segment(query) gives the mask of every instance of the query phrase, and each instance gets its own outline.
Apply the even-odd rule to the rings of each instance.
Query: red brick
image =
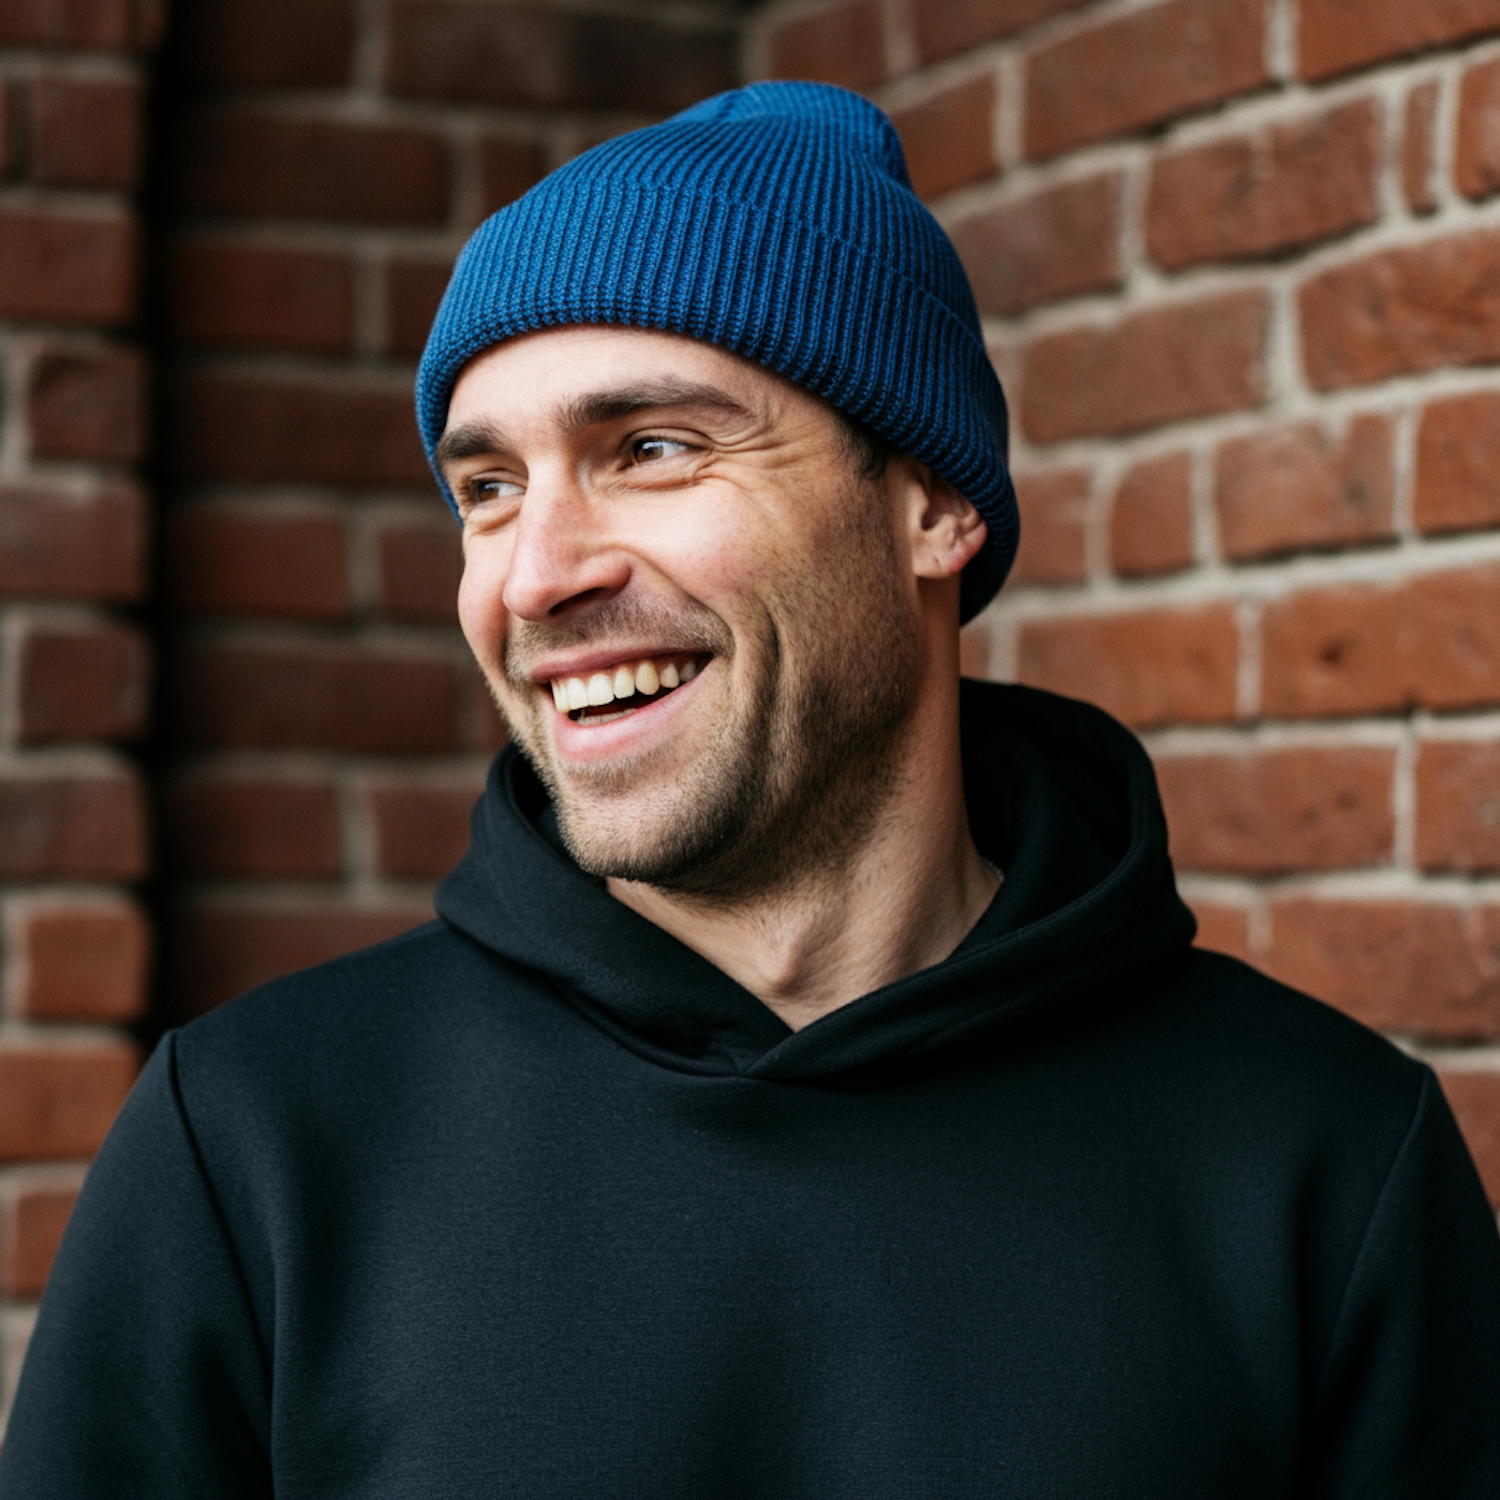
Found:
[[[571,12],[534,5],[476,5],[464,0],[394,0],[389,13],[385,84],[393,94],[494,106],[501,80],[506,106],[671,112],[737,84],[736,32],[727,24],[691,25],[647,16],[602,14],[597,10]]]
[[[113,325],[127,321],[134,312],[138,271],[138,235],[134,222],[122,212],[62,213],[14,207],[0,209],[0,317],[63,322]]]
[[[1187,568],[1193,561],[1192,458],[1184,451],[1141,461],[1125,472],[1116,491],[1110,517],[1111,567],[1121,576],[1142,576],[1167,573]]]
[[[182,732],[190,742],[212,746],[412,753],[449,751],[455,744],[456,686],[452,662],[444,658],[357,644],[260,645],[227,643],[198,643],[185,650],[175,684]]]
[[[1447,1068],[1438,1071],[1443,1090],[1478,1170],[1491,1206],[1500,1211],[1500,1076],[1495,1073]]]
[[[1414,522],[1425,532],[1447,532],[1500,525],[1500,393],[1488,391],[1433,401],[1423,412],[1419,429],[1414,504]]]
[[[1090,470],[1073,468],[1045,473],[1017,474],[1016,485],[1021,514],[1021,540],[1011,577],[1016,583],[1059,584],[1082,582],[1085,576],[1086,521],[1092,478]]]
[[[1159,265],[1171,270],[1205,262],[1247,259],[1306,246],[1373,222],[1379,215],[1378,175],[1381,162],[1381,111],[1375,100],[1358,100],[1310,118],[1281,123],[1250,136],[1236,136],[1159,156],[1153,166],[1147,205],[1146,235],[1148,252]]]
[[[483,785],[479,780],[462,786],[438,786],[388,781],[372,784],[367,792],[376,835],[376,868],[379,875],[400,879],[435,880],[446,874],[463,856],[468,846],[469,818]]]
[[[97,1149],[130,1088],[139,1065],[135,1047],[122,1040],[73,1045],[29,1043],[0,1043],[0,1160],[49,1160],[91,1156]]]
[[[1404,712],[1414,707],[1441,709],[1472,708],[1500,703],[1500,576],[1500,567],[1493,564],[1418,576],[1401,584],[1351,585],[1306,590],[1266,605],[1263,621],[1263,697],[1266,712],[1288,717]]]
[[[949,232],[969,274],[981,313],[1003,315],[1020,312],[1034,305],[1082,293],[1117,288],[1122,280],[1119,247],[1122,176],[1112,172],[1037,191],[954,225]]]
[[[1314,276],[1300,288],[1299,298],[1304,362],[1310,382],[1320,390],[1363,384],[1435,368],[1486,363],[1500,359],[1500,231],[1480,230],[1380,252]]]
[[[1233,608],[1226,603],[1178,609],[1158,608],[1123,614],[1026,621],[1020,628],[1020,679],[1025,682],[1096,703],[1134,726],[1225,721],[1235,718],[1238,636]]]
[[[284,974],[302,969],[393,937],[432,917],[430,908],[414,902],[359,908],[301,900],[294,906],[215,904],[187,912],[174,930],[171,954],[173,962],[172,1004],[178,1017],[200,1014],[246,990]]]
[[[181,242],[173,249],[171,277],[173,336],[184,344],[217,347],[262,347],[334,352],[349,348],[353,326],[353,275],[348,258],[344,254],[207,240]]]
[[[483,752],[492,756],[508,742],[508,729],[498,712],[487,684],[471,656],[464,654],[459,670],[459,744],[463,749]]]
[[[44,897],[11,902],[6,930],[8,1008],[12,1014],[34,1021],[129,1021],[139,1019],[146,1004],[151,942],[147,919],[138,904],[123,898]]]
[[[1401,169],[1402,190],[1408,207],[1413,213],[1430,214],[1438,208],[1434,182],[1436,148],[1436,112],[1438,101],[1437,81],[1429,81],[1413,87],[1406,100],[1402,140]]]
[[[1500,191],[1500,59],[1494,59],[1469,69],[1463,76],[1460,97],[1457,141],[1454,171],[1458,188],[1467,198],[1482,199]]]
[[[457,590],[462,570],[459,528],[447,511],[418,520],[388,522],[380,528],[378,541],[381,588],[381,613],[388,618],[414,622],[451,624],[455,618]]]
[[[545,175],[545,165],[539,145],[534,140],[491,134],[481,139],[479,145],[481,213],[486,216],[518,198]]]
[[[1157,757],[1156,770],[1167,813],[1173,863],[1181,870],[1263,876],[1297,871],[1354,868],[1389,861],[1394,839],[1393,783],[1395,755],[1384,749],[1345,747],[1335,749],[1305,748]]]
[[[207,480],[284,481],[430,489],[433,481],[417,436],[409,392],[378,387],[369,388],[205,372],[180,381],[173,395],[172,420],[177,468],[184,477]]]
[[[115,769],[90,773],[0,772],[0,880],[63,879],[133,880],[143,876],[147,867],[145,798],[138,778],[125,770]]]
[[[1500,872],[1500,742],[1429,740],[1420,745],[1416,773],[1416,859],[1422,869],[1435,872],[1486,873]]]
[[[1334,1004],[1376,1029],[1438,1040],[1475,1040],[1500,1035],[1500,969],[1494,953],[1500,938],[1500,909],[1485,906],[1470,912],[1434,903],[1293,898],[1272,903],[1272,938],[1267,968],[1275,977]]]
[[[1500,30],[1500,4],[1493,0],[1343,0],[1300,0],[1299,33],[1301,77],[1320,80],[1377,62]]]
[[[421,354],[442,296],[452,271],[452,261],[437,262],[397,261],[388,266],[386,277],[385,316],[387,347],[390,352],[415,357]]]
[[[985,42],[1012,36],[1053,15],[1080,8],[1089,0],[915,0],[915,22],[918,48],[922,60],[926,62],[949,56]]]
[[[1219,903],[1196,900],[1189,904],[1198,923],[1196,946],[1235,957],[1245,962],[1253,962],[1249,932],[1249,915],[1243,908]]]
[[[77,1195],[77,1188],[47,1188],[23,1187],[3,1208],[3,1220],[0,1224],[0,1296],[31,1299],[40,1297]]]
[[[28,89],[27,134],[29,177],[35,183],[54,187],[127,189],[135,185],[141,162],[144,104],[140,85],[132,80],[93,80],[53,76],[34,79]]]
[[[32,453],[37,457],[130,463],[144,457],[147,444],[147,385],[145,360],[138,349],[113,346],[86,350],[59,348],[42,351],[31,364],[27,394]]]
[[[341,514],[326,510],[301,510],[233,505],[190,505],[175,511],[170,524],[171,592],[177,604],[194,611],[220,614],[312,619],[340,619],[349,609],[345,530]]]
[[[184,124],[177,173],[183,206],[199,212],[399,224],[438,224],[446,217],[449,198],[449,164],[445,143],[436,132],[407,126],[284,117],[242,108],[206,109]]]
[[[1080,436],[1125,433],[1185,419],[1251,408],[1263,399],[1267,309],[1263,293],[1247,290],[1146,310],[1104,327],[1084,326],[1038,338],[1023,351],[1021,418],[1027,436],[1043,444]]]
[[[53,46],[100,49],[118,49],[148,45],[152,38],[150,24],[152,7],[137,0],[0,0],[0,44]]]
[[[348,82],[355,35],[355,6],[352,0],[214,0],[211,4],[191,3],[174,6],[174,38],[182,72],[199,84],[249,87],[338,87]]]
[[[134,739],[146,729],[151,653],[145,636],[136,627],[109,620],[91,623],[60,624],[32,623],[22,634],[17,665],[17,738],[24,743]]]
[[[887,76],[884,39],[884,22],[879,0],[844,0],[813,13],[789,18],[768,28],[768,77],[814,79],[858,90],[879,82]]]
[[[1050,158],[1085,144],[1155,126],[1254,89],[1270,81],[1266,63],[1267,0],[1166,0],[1108,21],[1038,49],[1026,63],[1025,150],[1031,159]]]
[[[0,597],[127,601],[139,598],[144,588],[146,515],[144,497],[137,488],[120,483],[81,493],[35,487],[0,487]]]
[[[170,806],[170,834],[175,868],[192,877],[270,879],[334,879],[343,867],[338,799],[332,782],[273,780],[229,773],[208,773],[185,778],[173,788]]]
[[[958,187],[994,175],[999,167],[993,144],[996,92],[994,76],[985,74],[950,87],[920,103],[890,112],[902,140],[908,169],[915,191],[924,198],[933,198]]]
[[[1330,547],[1389,538],[1393,533],[1392,425],[1387,417],[1370,415],[1355,418],[1337,439],[1313,423],[1261,430],[1253,435],[1226,441],[1218,450],[1215,467],[1216,503],[1221,544],[1226,555],[1237,560],[1274,555],[1307,548]]]

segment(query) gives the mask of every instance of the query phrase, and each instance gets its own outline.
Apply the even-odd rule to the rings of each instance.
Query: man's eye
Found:
[[[489,501],[512,497],[521,493],[521,486],[513,481],[496,478],[475,478],[467,487],[471,503],[476,505]]]
[[[648,463],[675,456],[688,450],[689,444],[662,437],[646,437],[633,440],[630,449],[632,460],[637,463]]]

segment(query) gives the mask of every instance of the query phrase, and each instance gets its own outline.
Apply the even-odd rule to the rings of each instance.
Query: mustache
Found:
[[[501,666],[508,683],[522,692],[532,688],[534,663],[552,652],[624,643],[633,647],[647,642],[653,651],[692,651],[724,656],[732,654],[732,636],[723,621],[704,605],[622,598],[610,599],[556,623],[514,619],[507,633]]]

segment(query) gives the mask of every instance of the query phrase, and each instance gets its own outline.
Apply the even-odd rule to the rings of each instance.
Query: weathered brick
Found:
[[[1380,252],[1314,275],[1299,290],[1303,358],[1309,379],[1319,390],[1363,384],[1444,366],[1463,366],[1500,360],[1500,230],[1478,230]]]
[[[172,1008],[179,1019],[202,1013],[244,991],[279,976],[388,939],[432,917],[430,908],[413,902],[366,907],[316,903],[303,898],[293,905],[215,903],[186,911],[175,926],[170,954]]]
[[[879,0],[840,0],[813,13],[790,17],[771,26],[767,39],[768,75],[780,78],[815,79],[858,90],[879,82],[887,76],[883,17]]]
[[[336,749],[373,752],[439,752],[455,748],[456,687],[453,666],[447,658],[355,643],[313,643],[298,645],[200,642],[184,650],[174,682],[180,732],[192,743],[224,747],[294,749]]]
[[[385,283],[385,321],[387,350],[396,354],[418,357],[423,349],[440,301],[452,271],[452,263],[448,261],[435,262],[402,260],[393,262],[387,267]]]
[[[1072,468],[1060,470],[1017,474],[1016,485],[1022,521],[1021,540],[1011,577],[1016,583],[1055,584],[1082,582],[1085,576],[1086,523],[1092,475],[1088,469]]]
[[[143,140],[144,101],[140,85],[132,80],[96,80],[54,75],[33,79],[27,91],[27,126],[28,178],[45,186],[125,190],[135,185],[139,171]]]
[[[969,274],[981,313],[1005,315],[1060,298],[1120,286],[1122,276],[1119,248],[1122,177],[1112,172],[1040,190],[953,225],[949,231]]]
[[[0,1043],[0,1160],[51,1160],[91,1156],[96,1151],[131,1086],[139,1064],[135,1047],[122,1040],[73,1045],[17,1042]]]
[[[1235,718],[1238,634],[1232,605],[1218,603],[1196,607],[1147,609],[1125,614],[1026,621],[1019,632],[1019,676],[1024,682],[1097,703],[1134,726],[1225,721]]]
[[[145,798],[138,776],[120,767],[91,772],[0,771],[0,880],[65,879],[132,880],[143,876],[147,867]]]
[[[1185,569],[1193,561],[1192,458],[1187,452],[1176,452],[1138,462],[1124,473],[1114,496],[1110,517],[1111,568],[1121,576],[1143,576]]]
[[[993,140],[997,87],[993,74],[984,74],[951,86],[917,104],[891,111],[891,118],[900,134],[911,180],[918,195],[930,199],[963,185],[994,175],[998,169]]]
[[[1500,1074],[1464,1069],[1440,1068],[1438,1074],[1443,1090],[1475,1163],[1492,1207],[1500,1211]]]
[[[1500,615],[1493,603],[1500,595],[1500,567],[1492,564],[1425,574],[1397,584],[1337,586],[1304,590],[1267,604],[1263,619],[1263,706],[1272,715],[1291,717],[1403,712],[1414,707],[1441,709],[1471,708],[1500,703]]]
[[[1500,191],[1500,59],[1492,59],[1469,69],[1462,78],[1454,175],[1460,191],[1470,198],[1481,199]]]
[[[497,710],[487,683],[470,654],[465,654],[459,666],[459,748],[493,755],[508,742],[508,730]]]
[[[949,56],[985,42],[1012,36],[1054,15],[1079,8],[1089,0],[914,0],[917,45],[922,61],[928,62]]]
[[[400,224],[438,224],[447,216],[450,167],[446,147],[438,133],[411,126],[284,117],[244,107],[204,109],[184,124],[175,181],[184,207],[198,212]]]
[[[0,1295],[15,1298],[40,1298],[59,1244],[77,1196],[77,1188],[23,1186],[0,1205]]]
[[[206,772],[184,778],[173,787],[170,801],[169,838],[175,868],[187,877],[322,880],[335,878],[342,869],[341,833],[337,793],[331,781],[275,780],[226,772]]]
[[[1393,462],[1391,421],[1384,416],[1368,415],[1355,418],[1338,438],[1312,423],[1265,429],[1221,444],[1215,462],[1215,495],[1221,544],[1226,555],[1237,560],[1274,555],[1306,548],[1337,546],[1388,538],[1393,534]]]
[[[36,487],[0,487],[0,597],[128,601],[138,598],[144,589],[146,514],[144,497],[137,487],[118,484],[82,492]]]
[[[376,836],[376,868],[379,875],[400,879],[435,880],[448,873],[468,848],[469,818],[483,784],[477,781],[458,786],[384,780],[372,783],[366,790]]]
[[[1355,868],[1389,861],[1394,841],[1393,781],[1396,758],[1391,750],[1361,747],[1316,748],[1302,747],[1226,754],[1170,755],[1156,757],[1156,770],[1166,809],[1174,865],[1188,871],[1265,876],[1308,870]]]
[[[1500,525],[1500,392],[1485,391],[1436,401],[1426,406],[1420,422],[1413,508],[1416,525],[1425,532],[1444,532]]]
[[[1436,872],[1485,873],[1500,872],[1500,741],[1426,740],[1420,745],[1416,773],[1416,859],[1422,869]]]
[[[462,569],[459,529],[447,511],[419,519],[392,520],[382,524],[378,536],[381,613],[388,618],[411,622],[452,623],[455,618],[457,591]]]
[[[1363,98],[1314,116],[1159,156],[1152,167],[1145,230],[1149,255],[1161,266],[1173,270],[1204,262],[1241,260],[1306,246],[1373,222],[1380,213],[1378,178],[1381,162],[1381,112],[1377,101]]]
[[[1383,900],[1354,901],[1289,898],[1271,904],[1272,938],[1266,968],[1277,978],[1336,1005],[1377,1030],[1447,1041],[1488,1039],[1500,1035],[1500,967],[1495,956],[1500,937],[1500,908],[1482,906],[1470,912],[1436,903]]]
[[[23,743],[134,739],[144,732],[146,724],[150,678],[150,650],[142,631],[122,622],[102,620],[90,623],[31,622],[22,632],[17,657],[17,738]]]
[[[174,36],[179,64],[185,75],[198,84],[247,87],[339,87],[348,81],[355,37],[355,6],[352,0],[213,0],[211,4],[191,3],[174,6]]]
[[[127,321],[134,311],[138,272],[138,233],[132,218],[119,211],[66,212],[0,206],[0,317],[71,323],[115,325]]]
[[[507,105],[671,112],[736,84],[735,34],[728,24],[681,25],[668,18],[566,11],[532,5],[503,6],[475,5],[464,0],[394,0],[389,13],[385,84],[394,94],[494,105],[497,80],[503,80]]]
[[[145,46],[153,39],[149,27],[151,7],[138,0],[0,0],[0,44],[51,46],[98,49],[118,49]]]
[[[1253,962],[1249,930],[1249,916],[1245,909],[1223,903],[1209,902],[1200,899],[1189,902],[1198,924],[1196,946],[1237,958],[1245,962]]]
[[[1155,126],[1254,89],[1269,81],[1266,59],[1267,0],[1164,0],[1156,5],[1108,20],[1035,50],[1026,65],[1025,150],[1030,159],[1050,158],[1085,144]]]
[[[27,406],[32,452],[36,457],[129,463],[143,458],[147,445],[147,388],[145,360],[139,350],[118,345],[88,349],[47,348],[31,362],[27,386]]]
[[[349,612],[345,527],[341,513],[329,509],[306,510],[215,504],[182,506],[170,520],[171,589],[177,604],[200,613],[338,620]]]
[[[217,347],[256,347],[338,352],[350,346],[353,324],[353,275],[348,258],[340,253],[200,239],[179,242],[172,251],[171,314],[174,337],[183,344]]]
[[[1436,81],[1430,80],[1413,87],[1406,99],[1401,150],[1401,177],[1403,194],[1408,207],[1413,213],[1430,214],[1438,207],[1434,182],[1436,151],[1436,113],[1439,95]]]
[[[540,147],[535,140],[506,135],[489,135],[481,138],[478,146],[480,175],[481,213],[486,216],[518,198],[545,174],[545,164]]]
[[[1255,407],[1263,398],[1267,308],[1263,293],[1247,289],[1139,312],[1106,327],[1084,326],[1037,338],[1023,352],[1021,420],[1028,437],[1043,443],[1087,435],[1126,433],[1178,420]]]
[[[1320,80],[1376,62],[1500,30],[1500,4],[1492,0],[1323,0],[1300,0],[1298,29],[1301,77]]]
[[[125,897],[47,897],[15,899],[8,904],[5,926],[7,1011],[33,1021],[131,1021],[139,1018],[145,1007],[151,947],[149,925],[140,906]]]
[[[182,476],[198,479],[284,481],[431,489],[432,479],[416,433],[409,392],[399,390],[206,372],[184,378],[174,389],[171,412],[175,463]]]

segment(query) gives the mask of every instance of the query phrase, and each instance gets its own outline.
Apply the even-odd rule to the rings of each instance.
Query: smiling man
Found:
[[[1228,959],[1192,950],[1149,762],[1131,735],[1093,708],[1016,687],[959,683],[958,631],[999,589],[1016,547],[1002,400],[957,257],[911,191],[889,122],[856,96],[810,84],[745,88],[584,154],[484,225],[459,261],[418,377],[418,424],[464,536],[461,624],[513,733],[474,815],[471,851],[438,893],[438,920],[398,941],[268,985],[163,1041],[93,1169],[52,1275],[0,1465],[3,1500],[60,1496],[792,1500],[1493,1497],[1500,1487],[1500,1239],[1432,1072],[1356,1024]]]

